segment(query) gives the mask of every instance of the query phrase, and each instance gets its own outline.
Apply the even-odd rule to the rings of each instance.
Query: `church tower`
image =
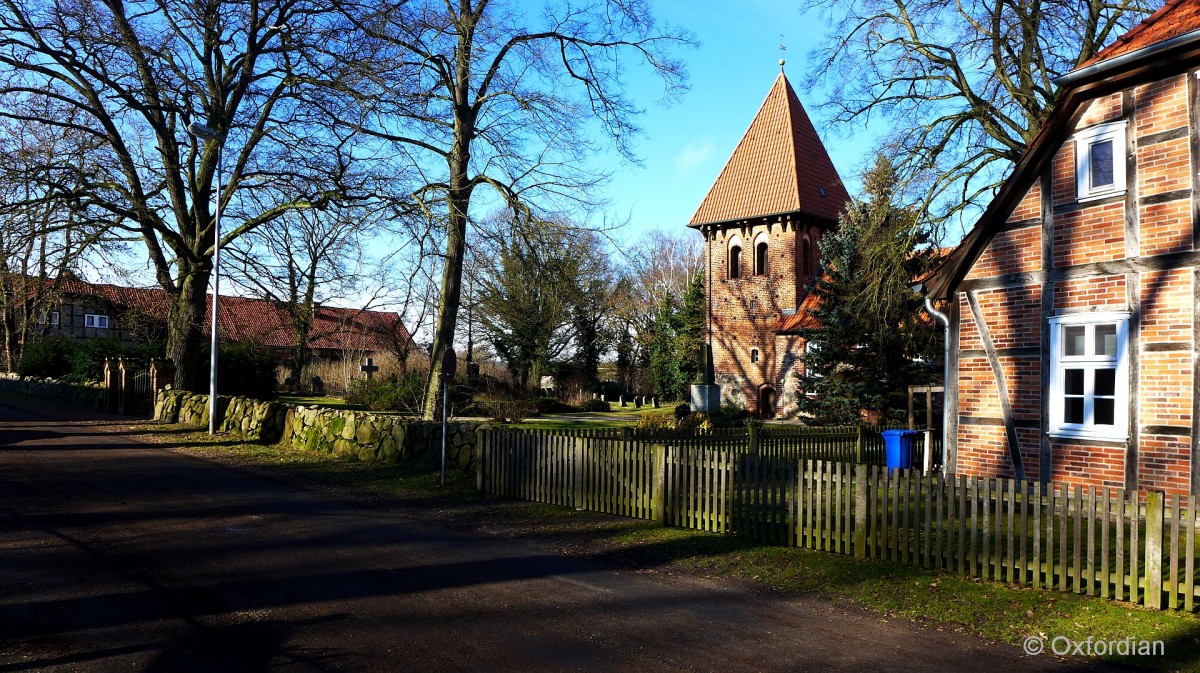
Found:
[[[721,387],[722,403],[739,404],[763,418],[794,417],[798,387],[794,372],[802,365],[804,346],[802,330],[810,327],[806,304],[819,269],[821,236],[837,225],[838,216],[849,200],[848,193],[792,86],[781,72],[749,127],[688,225],[700,231],[705,238],[710,330],[716,381]]]

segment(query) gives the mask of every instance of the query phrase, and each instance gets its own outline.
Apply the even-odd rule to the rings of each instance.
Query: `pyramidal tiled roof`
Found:
[[[835,221],[850,198],[814,127],[785,75],[781,72],[753,121],[691,220],[692,226],[798,211]]]
[[[1167,0],[1164,5],[1128,32],[1106,47],[1079,67],[1085,67],[1130,53],[1200,29],[1200,0]]]

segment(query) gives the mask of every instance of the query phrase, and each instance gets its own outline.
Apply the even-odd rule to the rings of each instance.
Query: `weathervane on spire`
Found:
[[[784,35],[780,34],[781,41],[778,48],[779,48],[781,54],[781,58],[779,60],[779,65],[782,73],[784,71],[785,59],[783,58],[787,49],[785,44]]]

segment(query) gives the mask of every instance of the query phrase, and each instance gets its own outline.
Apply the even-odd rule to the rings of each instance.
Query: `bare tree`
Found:
[[[106,213],[112,224],[143,240],[156,278],[170,299],[167,353],[178,363],[176,383],[187,390],[195,385],[206,293],[213,267],[215,216],[212,200],[215,179],[221,177],[222,246],[291,210],[320,207],[366,184],[351,166],[352,152],[345,140],[329,132],[324,114],[314,114],[309,98],[322,78],[316,45],[327,45],[328,3],[311,0],[96,0],[92,2],[45,2],[41,0],[0,0],[0,94],[44,96],[73,111],[69,121],[37,119],[72,129],[100,149],[71,198]],[[199,141],[185,131],[191,122],[205,122],[217,138]],[[21,107],[4,106],[0,117],[24,121],[37,114]]]
[[[986,198],[1037,133],[1058,99],[1053,79],[1094,56],[1109,40],[1125,32],[1152,8],[1148,0],[971,0],[949,3],[938,0],[866,0],[850,3],[833,0],[806,0],[801,7],[828,11],[833,23],[825,45],[816,51],[810,77],[833,88],[827,106],[833,113],[833,123],[858,129],[873,118],[888,122],[901,177],[919,181],[920,211],[939,220],[950,217]]]
[[[453,347],[462,292],[462,279],[471,207],[477,187],[489,187],[513,212],[546,211],[562,201],[587,202],[591,188],[605,177],[579,169],[582,159],[597,148],[593,132],[598,128],[626,159],[633,160],[636,109],[624,94],[623,71],[640,62],[662,77],[669,95],[682,87],[683,65],[669,57],[666,50],[689,41],[686,34],[655,24],[646,1],[590,0],[574,4],[548,2],[539,16],[498,0],[415,0],[404,3],[360,3],[344,0],[342,9],[354,28],[356,77],[342,79],[359,98],[358,110],[330,110],[356,129],[392,144],[404,158],[424,170],[423,186],[414,193],[420,207],[442,219],[445,248],[437,319],[433,331],[431,381],[438,380],[443,351]],[[424,413],[432,418],[438,405],[437,386],[430,385]]]
[[[71,111],[55,104],[47,97],[26,95],[7,103],[30,111],[43,118],[56,120],[57,125],[28,120],[0,120],[0,329],[3,339],[4,368],[14,370],[30,337],[42,336],[52,328],[50,317],[59,300],[62,283],[86,256],[107,252],[121,245],[109,236],[109,221],[97,219],[95,209],[87,209],[75,195],[94,148],[82,135],[65,125],[71,121]]]

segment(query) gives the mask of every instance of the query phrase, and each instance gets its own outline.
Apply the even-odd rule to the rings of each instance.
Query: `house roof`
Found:
[[[411,337],[396,313],[321,306],[316,309],[310,330],[309,347],[318,350],[385,351],[411,343]],[[222,295],[219,302],[218,328],[220,338],[232,341],[251,341],[276,349],[294,348],[295,333],[291,326],[286,305],[265,300]],[[169,305],[165,292],[158,288],[134,288],[108,284],[95,284],[77,280],[67,280],[60,287],[64,295],[90,296],[103,299],[117,306],[138,311],[165,322],[169,312]],[[211,315],[212,297],[211,293],[206,297],[205,316]],[[202,320],[202,332],[209,335],[209,320]]]
[[[929,278],[927,294],[934,299],[949,299],[992,239],[1003,226],[1032,183],[1046,168],[1064,138],[1073,131],[1076,122],[1091,100],[1200,65],[1200,38],[1200,31],[1195,30],[1200,12],[1200,0],[1169,0],[1164,6],[1081,67],[1059,80],[1063,87],[1055,108],[975,225],[949,257]]]
[[[1193,0],[1167,0],[1163,6],[1146,18],[1136,26],[1075,69],[1078,70],[1146,48],[1200,29],[1200,3]]]
[[[772,329],[777,333],[797,333],[807,330],[821,329],[821,325],[812,314],[820,305],[820,299],[811,285],[793,315],[782,315]]]
[[[785,75],[781,72],[754,119],[691,220],[689,226],[735,221],[753,217],[800,212],[835,221],[849,198],[848,194],[814,127]]]

